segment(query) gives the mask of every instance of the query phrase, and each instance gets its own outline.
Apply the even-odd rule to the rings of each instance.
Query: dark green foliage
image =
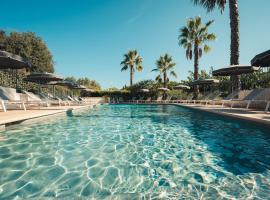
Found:
[[[52,55],[49,50],[44,41],[34,33],[32,32],[21,33],[17,32],[11,32],[11,33],[7,35],[4,31],[0,31],[0,42],[3,50],[19,55],[26,59],[32,64],[32,68],[29,70],[32,72],[54,72],[54,69]]]
[[[208,12],[212,11],[216,6],[219,10],[220,9],[221,12],[223,12],[226,4],[226,0],[192,0],[196,6],[198,4],[204,6],[202,7],[206,8]]]
[[[70,77],[66,77],[65,80],[76,83],[82,85],[83,85],[89,89],[97,90],[101,90],[101,88],[100,84],[96,81],[95,80],[91,80],[88,78],[87,77],[81,78],[78,79],[72,76]]]
[[[88,88],[96,90],[101,90],[101,86],[100,85],[97,81],[93,80],[88,79],[90,78],[85,77],[83,78],[79,78],[77,81],[78,84],[83,85]]]
[[[160,83],[163,82],[163,87],[166,88],[167,88],[167,85],[170,80],[169,79],[169,75],[173,76],[173,77],[177,78],[177,75],[174,69],[174,68],[176,64],[173,62],[172,57],[167,54],[166,54],[162,56],[156,61],[156,65],[157,67],[151,71],[156,71],[160,74],[155,78],[156,81]]]
[[[125,71],[129,69],[130,71],[130,86],[134,85],[133,84],[134,72],[137,71],[141,71],[143,70],[142,63],[143,61],[141,56],[139,55],[137,50],[136,49],[134,50],[128,50],[128,53],[126,54],[124,54],[124,58],[122,62],[120,63],[122,67],[121,70],[121,71]]]

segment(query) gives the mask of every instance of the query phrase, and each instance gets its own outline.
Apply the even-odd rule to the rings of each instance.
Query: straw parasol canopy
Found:
[[[255,66],[264,67],[270,67],[270,50],[269,50],[267,51],[266,51],[255,56],[251,61],[251,65]]]
[[[74,85],[70,88],[73,89],[83,90],[87,89],[85,86],[77,84]]]
[[[143,92],[147,92],[146,93],[151,91],[148,89],[142,89],[139,91]]]
[[[170,89],[162,87],[160,88],[158,88],[158,90],[166,92],[166,91],[170,91]]]
[[[231,66],[223,68],[216,70],[215,69],[212,73],[213,76],[227,76],[238,75],[251,73],[255,72],[259,70],[259,67],[246,65],[231,65]]]
[[[186,85],[178,85],[173,88],[175,89],[190,89],[190,87]]]
[[[4,51],[0,50],[0,69],[17,69],[30,68],[31,66],[31,64],[25,59],[24,59],[20,56]]]
[[[47,72],[43,73],[33,73],[27,76],[24,80],[28,82],[31,82],[41,84],[47,84],[51,82],[58,81],[62,81],[63,79],[64,78],[60,76],[52,73],[48,73]]]
[[[95,90],[93,89],[87,88],[85,89],[84,90],[84,91],[91,92],[95,92]]]
[[[219,82],[219,80],[217,79],[198,79],[200,80],[196,80],[190,83],[191,86],[198,85],[205,85],[218,84]]]
[[[15,70],[15,75],[13,72],[13,77],[15,80],[15,86],[17,89],[18,85],[18,69],[30,68],[31,66],[31,64],[25,59],[20,56],[14,54],[1,50],[0,51],[0,70],[8,69]]]
[[[55,85],[62,86],[70,88],[74,86],[76,84],[73,82],[64,80],[62,81],[54,81],[47,83],[50,85]]]

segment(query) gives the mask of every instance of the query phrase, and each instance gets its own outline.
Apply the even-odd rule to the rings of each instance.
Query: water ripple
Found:
[[[49,118],[45,121],[15,127],[0,134],[0,199],[56,198],[61,199],[71,198],[78,199],[211,199],[268,199],[270,195],[270,137],[267,130],[240,122],[234,121],[211,115],[199,113],[175,106],[124,105],[98,107],[92,110],[86,110],[71,117],[63,117]]]

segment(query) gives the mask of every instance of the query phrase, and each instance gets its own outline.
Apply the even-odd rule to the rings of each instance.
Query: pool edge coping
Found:
[[[209,109],[203,109],[199,107],[187,106],[183,104],[170,103],[166,105],[173,105],[186,108],[188,109],[197,110],[204,112],[215,114],[220,116],[227,117],[232,119],[248,121],[248,122],[257,123],[261,125],[266,127],[270,127],[270,121],[268,121],[261,119],[244,116],[242,116],[235,114],[229,113],[217,111]]]
[[[50,113],[46,113],[40,114],[40,113],[33,116],[20,119],[15,120],[13,121],[0,123],[0,132],[2,132],[6,130],[6,126],[7,127],[14,125],[17,125],[25,122],[28,121],[37,119],[50,116],[63,114],[68,112],[70,111],[74,112],[72,111],[84,110],[82,109],[92,108],[100,104],[89,104],[91,105],[86,105],[79,107],[72,107],[60,110],[55,110],[55,112]]]

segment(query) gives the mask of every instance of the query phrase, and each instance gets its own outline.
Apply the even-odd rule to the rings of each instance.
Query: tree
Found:
[[[137,69],[137,71],[141,71],[143,70],[142,63],[142,59],[138,53],[136,49],[134,50],[128,50],[128,53],[126,54],[124,54],[124,58],[122,62],[121,63],[122,67],[121,71],[125,71],[129,69],[130,71],[130,86],[134,85],[133,84],[134,73]]]
[[[179,45],[184,47],[186,50],[186,58],[191,60],[194,56],[194,80],[198,80],[199,64],[199,58],[201,58],[203,53],[208,53],[211,48],[206,44],[210,41],[214,41],[216,37],[214,33],[208,33],[208,29],[210,25],[214,22],[213,20],[209,21],[205,24],[202,23],[201,19],[198,15],[197,17],[188,19],[187,21],[187,25],[181,28],[180,30],[180,34],[178,38],[179,40]],[[195,86],[194,89],[194,98],[197,98],[199,91],[197,86]]]
[[[77,81],[78,84],[83,85],[88,88],[91,89],[97,90],[101,90],[101,86],[100,85],[97,81],[93,80],[88,79],[90,78],[85,77],[83,78],[79,78]]]
[[[151,71],[155,71],[159,72],[159,74],[156,78],[156,81],[160,82],[164,82],[163,83],[164,88],[167,88],[167,84],[169,81],[168,75],[170,74],[171,75],[175,77],[177,77],[177,75],[175,71],[174,70],[174,66],[177,65],[173,62],[172,57],[167,54],[163,55],[165,56],[160,56],[160,57],[156,62],[156,66],[158,67],[154,69]]]
[[[238,5],[238,0],[229,0],[229,8],[230,22],[231,34],[230,55],[230,65],[238,65],[239,63],[239,49],[240,43],[239,22],[240,24]],[[209,13],[211,11],[214,10],[216,6],[221,12],[223,12],[226,4],[226,0],[191,0],[193,1],[195,5],[199,4],[206,8]],[[232,77],[233,84],[232,84],[235,89],[240,89],[241,87],[240,76],[236,76]]]
[[[30,32],[23,33],[15,32],[11,32],[10,35],[5,35],[5,39],[3,40],[2,38],[3,44],[3,49],[7,51],[21,56],[26,59],[32,64],[32,68],[29,70],[32,72],[54,72],[54,65],[52,57],[52,55],[49,50],[44,41],[39,37],[34,34],[36,33]]]
[[[65,80],[68,81],[81,85],[82,85],[89,89],[100,90],[101,90],[101,86],[100,85],[97,81],[93,80],[91,80],[88,78],[87,77],[79,78],[78,79],[73,76],[69,76],[71,77],[66,77]]]
[[[70,77],[66,77],[65,80],[70,82],[77,83],[77,79],[73,76],[68,76]]]
[[[0,50],[4,49],[5,41],[7,36],[6,35],[5,31],[4,30],[0,30]]]

